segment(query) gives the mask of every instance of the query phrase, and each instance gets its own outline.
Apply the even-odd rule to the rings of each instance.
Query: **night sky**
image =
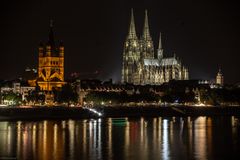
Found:
[[[116,81],[120,81],[123,45],[128,31],[130,16],[130,9],[133,8],[138,36],[142,35],[142,29],[144,18],[144,9],[148,10],[150,30],[156,49],[158,42],[159,32],[162,32],[164,51],[165,56],[172,56],[174,52],[190,70],[190,78],[214,79],[219,67],[221,67],[227,83],[235,83],[240,81],[240,43],[239,45],[240,29],[239,18],[240,20],[239,6],[233,2],[229,1],[222,2],[205,0],[197,1],[165,0],[151,0],[139,1],[120,0],[104,1],[99,0],[86,2],[79,0],[75,1],[65,0],[10,0],[1,3],[0,18],[0,42],[1,46],[0,55],[0,79],[12,79],[18,77],[23,72],[26,67],[37,67],[37,48],[40,41],[47,41],[49,29],[49,23],[52,18],[54,22],[55,38],[64,42],[65,48],[65,69],[67,78],[73,72],[78,72],[83,75],[89,75],[96,71],[100,72],[97,78],[104,80],[111,78]]]

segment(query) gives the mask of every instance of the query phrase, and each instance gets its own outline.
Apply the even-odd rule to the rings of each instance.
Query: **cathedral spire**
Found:
[[[158,49],[164,49],[162,48],[162,44],[161,31],[160,33],[159,40],[159,44]]]
[[[50,20],[50,30],[48,40],[49,45],[54,46],[55,46],[54,38],[53,25],[53,20]]]
[[[133,11],[133,9],[131,9],[131,16],[130,25],[129,29],[128,38],[134,39],[137,38],[136,34],[135,25]]]
[[[146,9],[145,11],[145,19],[144,23],[143,36],[144,39],[151,39],[149,29],[148,18],[148,14]]]
[[[218,74],[222,74],[221,67],[219,67],[218,72]]]
[[[162,44],[161,31],[160,33],[159,40],[159,44],[157,52],[158,52],[157,55],[159,60],[162,60],[163,56],[163,49]]]

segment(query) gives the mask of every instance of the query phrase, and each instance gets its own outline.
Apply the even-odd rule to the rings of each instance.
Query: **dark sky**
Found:
[[[37,61],[37,48],[40,41],[46,41],[48,36],[50,19],[54,19],[54,27],[56,39],[63,40],[65,47],[65,65],[66,77],[72,72],[79,72],[82,74],[94,73],[97,69],[100,73],[100,78],[105,79],[113,78],[115,80],[120,80],[121,62],[124,41],[126,37],[128,29],[130,17],[130,9],[133,8],[137,29],[138,35],[142,34],[142,29],[144,17],[144,10],[148,9],[150,30],[156,48],[158,41],[159,32],[162,32],[165,55],[170,56],[175,52],[176,54],[190,70],[190,78],[213,79],[219,67],[221,67],[227,83],[235,83],[240,81],[240,39],[240,26],[239,22],[240,18],[239,7],[236,3],[229,1],[222,2],[205,0],[197,1],[167,0],[149,0],[141,1],[117,0],[105,1],[101,0],[91,1],[85,1],[79,0],[75,1],[65,0],[10,0],[1,3],[0,18],[0,42],[1,46],[0,55],[0,79],[7,79],[14,78],[22,73],[26,67],[36,67]]]

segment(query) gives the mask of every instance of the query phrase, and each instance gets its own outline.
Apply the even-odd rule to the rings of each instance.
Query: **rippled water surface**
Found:
[[[37,159],[41,160],[76,159],[128,159],[146,160],[151,159],[164,159],[162,160],[172,159],[240,159],[240,119],[237,117],[188,117],[184,118],[180,117],[173,117],[167,118],[159,117],[157,118],[145,118],[133,119],[125,118],[115,119],[69,120],[49,121],[51,120],[41,121],[16,121],[0,122],[0,159]]]

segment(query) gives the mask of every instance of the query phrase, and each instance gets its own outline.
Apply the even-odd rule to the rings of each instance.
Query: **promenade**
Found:
[[[82,119],[97,118],[120,117],[160,117],[158,116],[164,117],[179,116],[183,117],[188,116],[240,116],[240,107],[234,106],[236,107],[207,107],[185,106],[137,106],[133,107],[119,106],[98,106],[90,108],[88,107],[41,107],[40,106],[36,107],[23,108],[15,107],[4,107],[0,108],[0,120],[30,120],[53,119]]]

